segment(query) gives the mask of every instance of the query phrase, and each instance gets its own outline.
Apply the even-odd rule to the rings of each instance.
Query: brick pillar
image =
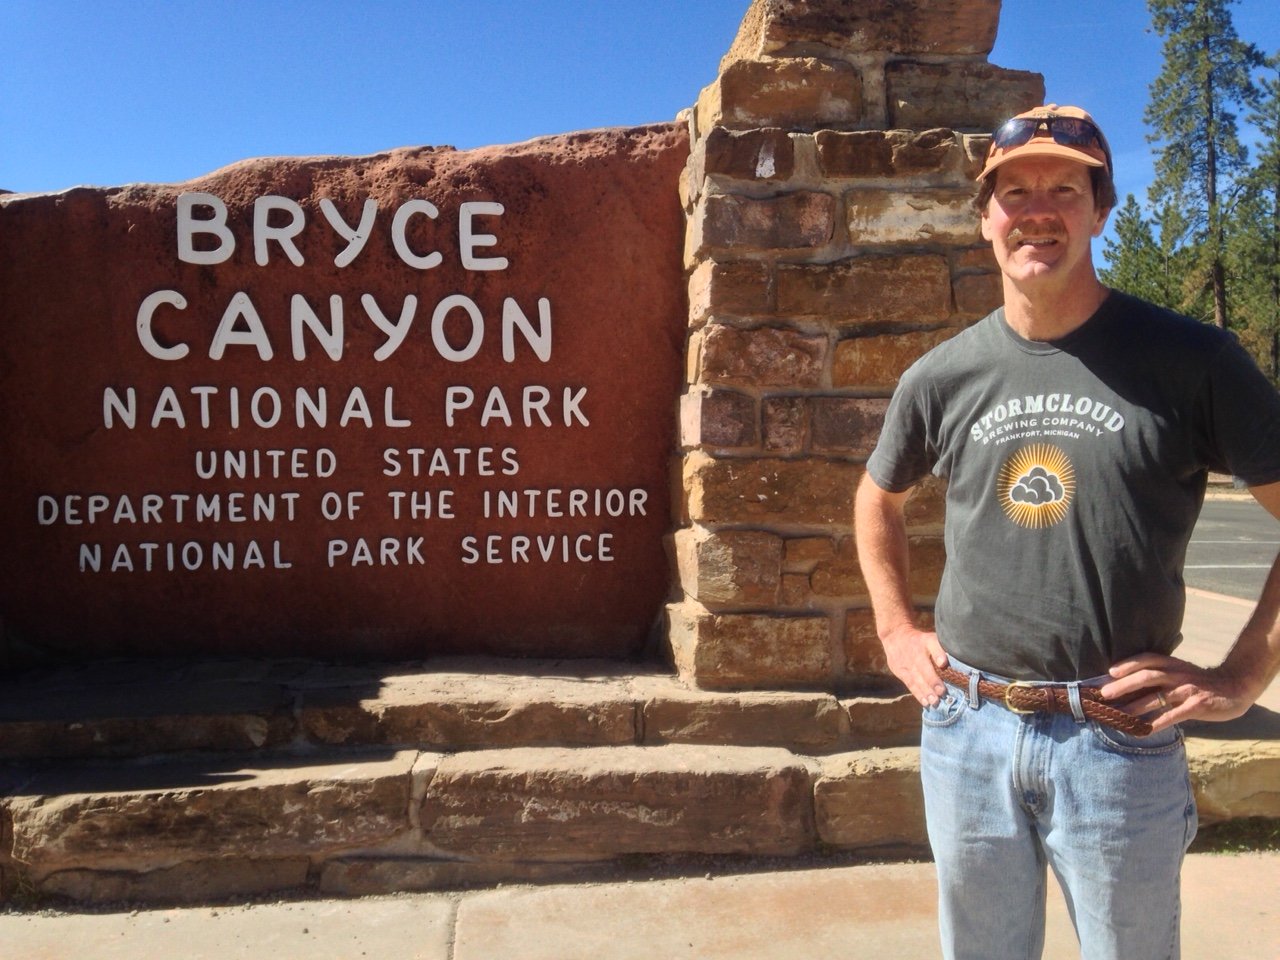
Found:
[[[911,361],[999,303],[999,276],[969,205],[973,178],[995,123],[1043,99],[1042,77],[993,67],[984,60],[994,42],[1000,0],[866,0],[754,0],[715,83],[704,90],[690,116],[692,149],[685,180],[690,317],[686,391],[680,403],[685,526],[674,535],[682,598],[668,607],[669,651],[682,677],[704,688],[840,687],[882,682],[887,678],[852,540],[852,498],[894,384]],[[928,484],[909,503],[914,593],[927,609],[943,565],[941,489]]]

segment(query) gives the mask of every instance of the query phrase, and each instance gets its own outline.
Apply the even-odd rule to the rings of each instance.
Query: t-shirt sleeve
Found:
[[[936,458],[931,452],[929,424],[929,383],[917,363],[902,376],[889,404],[879,438],[866,467],[868,474],[878,486],[891,492],[901,492],[910,488],[929,473]]]
[[[1241,346],[1232,339],[1217,353],[1209,369],[1199,413],[1198,433],[1207,462],[1214,468],[1232,474],[1252,486],[1280,481],[1280,395]]]

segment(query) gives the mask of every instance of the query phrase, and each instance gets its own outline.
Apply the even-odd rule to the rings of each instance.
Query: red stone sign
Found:
[[[248,161],[191,182],[0,198],[0,490],[0,616],[9,646],[28,644],[76,655],[205,653],[416,658],[445,652],[620,657],[641,648],[666,596],[670,579],[662,539],[672,525],[669,489],[685,325],[678,181],[689,147],[682,127],[661,126],[570,135],[475,151],[408,149],[370,157]]]

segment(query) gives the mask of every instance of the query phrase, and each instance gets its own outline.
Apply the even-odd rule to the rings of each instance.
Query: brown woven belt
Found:
[[[1017,681],[1006,684],[980,679],[977,685],[978,694],[984,698],[999,703],[1016,714],[1030,714],[1038,712],[1061,713],[1072,713],[1069,694],[1065,685],[1040,685]],[[1153,732],[1149,722],[1103,702],[1097,688],[1080,686],[1081,710],[1087,718],[1134,736],[1145,737]],[[962,689],[969,689],[970,676],[948,667],[937,671],[942,679]]]

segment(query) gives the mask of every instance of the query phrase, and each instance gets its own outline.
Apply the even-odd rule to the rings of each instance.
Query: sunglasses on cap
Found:
[[[1105,158],[1108,172],[1112,169],[1112,160],[1108,145],[1099,130],[1092,122],[1080,118],[1057,115],[1050,115],[1042,117],[1019,117],[1011,118],[999,127],[993,135],[993,147],[1003,149],[1021,146],[1030,141],[1043,126],[1056,143],[1064,146],[1081,147],[1094,147],[1101,150]]]

